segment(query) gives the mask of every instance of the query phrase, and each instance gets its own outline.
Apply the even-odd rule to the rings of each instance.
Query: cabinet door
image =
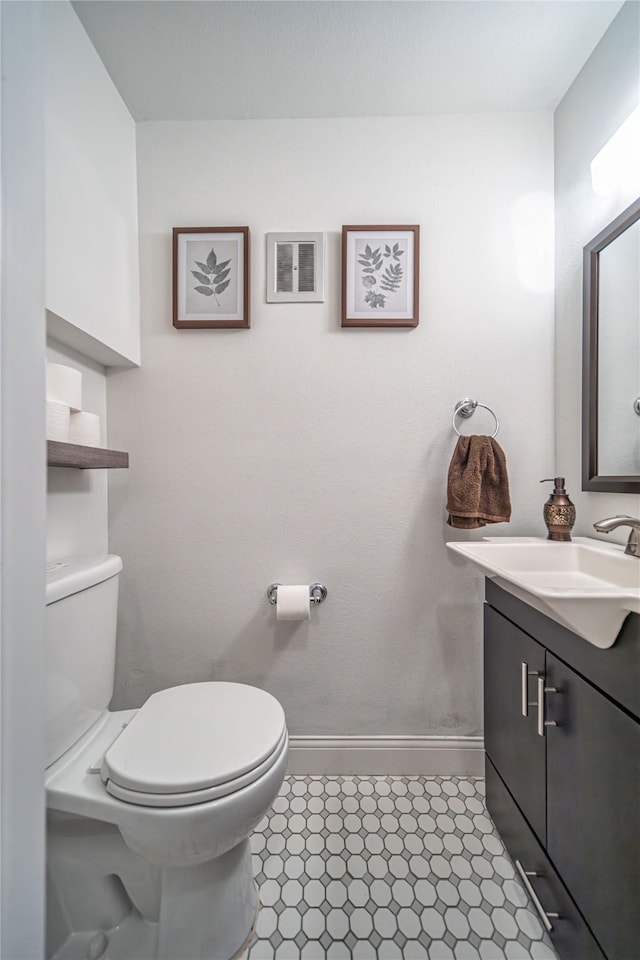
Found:
[[[638,883],[640,879],[640,724],[551,654],[547,653],[547,683],[558,691],[547,695],[547,720],[556,721],[557,726],[547,727],[547,796],[548,814],[547,847],[548,853],[605,953],[612,960],[635,960],[640,954],[640,912],[638,908]]]
[[[487,754],[531,826],[544,846],[546,831],[545,738],[537,735],[537,707],[528,705],[528,715],[523,717],[523,663],[527,672],[543,674],[545,666],[544,648],[492,608],[485,604],[484,661],[485,693],[484,698],[485,747]],[[526,681],[526,701],[535,701],[536,676],[527,676]]]
[[[486,766],[486,794],[487,804],[504,843],[515,863],[529,874],[529,882],[539,899],[540,912],[558,913],[558,918],[553,917],[550,935],[559,956],[564,960],[605,960],[604,955],[549,859],[491,764],[488,760]]]

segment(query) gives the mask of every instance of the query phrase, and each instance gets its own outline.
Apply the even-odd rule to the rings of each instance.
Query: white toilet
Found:
[[[282,706],[270,694],[247,685],[217,682],[187,684],[153,694],[139,710],[107,711],[113,690],[118,584],[122,561],[114,555],[55,564],[47,575],[47,666],[48,956],[61,960],[153,960],[229,960],[241,951],[252,930],[258,905],[248,837],[268,810],[284,779],[289,740]]]

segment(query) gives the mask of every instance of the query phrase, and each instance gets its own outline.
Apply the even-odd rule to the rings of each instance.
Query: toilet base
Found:
[[[256,886],[253,876],[250,840],[246,840],[215,860],[184,868],[162,868],[162,890],[160,916],[158,926],[157,960],[182,960],[187,956],[192,960],[212,960],[217,957],[229,960],[237,954],[249,936],[254,924],[258,902]]]
[[[48,878],[50,942],[48,956],[53,960],[206,960],[231,960],[242,952],[253,932],[258,904],[249,840],[245,840],[218,858],[188,867],[155,868],[133,854],[125,845],[118,830],[111,825],[72,816],[68,817],[50,817]]]
[[[60,949],[54,954],[51,960],[85,960],[96,957],[107,957],[111,960],[155,960],[158,956],[158,925],[144,920],[135,910],[115,928],[105,931],[94,930],[71,934]],[[244,956],[255,930],[258,914],[259,904],[257,903],[252,923],[245,938],[230,960],[239,960]],[[96,953],[102,947],[102,953]]]
[[[155,960],[157,953],[157,924],[146,921],[135,910],[117,926],[107,931],[97,930],[85,931],[72,933],[50,960],[93,960],[96,956],[110,960],[149,960]],[[102,953],[97,952],[102,945]]]

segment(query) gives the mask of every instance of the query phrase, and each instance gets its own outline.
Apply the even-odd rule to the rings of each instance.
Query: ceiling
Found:
[[[620,0],[404,0],[196,0],[77,0],[72,4],[135,120],[216,120],[220,119],[414,115],[430,113],[554,109],[622,5]]]

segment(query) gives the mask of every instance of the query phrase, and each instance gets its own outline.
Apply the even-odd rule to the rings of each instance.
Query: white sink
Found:
[[[554,542],[539,538],[486,538],[478,542],[448,542],[448,548],[469,560],[504,589],[568,628],[599,648],[605,649],[613,645],[628,612],[640,613],[640,559],[624,554],[624,547],[588,538],[576,538],[571,542]]]

